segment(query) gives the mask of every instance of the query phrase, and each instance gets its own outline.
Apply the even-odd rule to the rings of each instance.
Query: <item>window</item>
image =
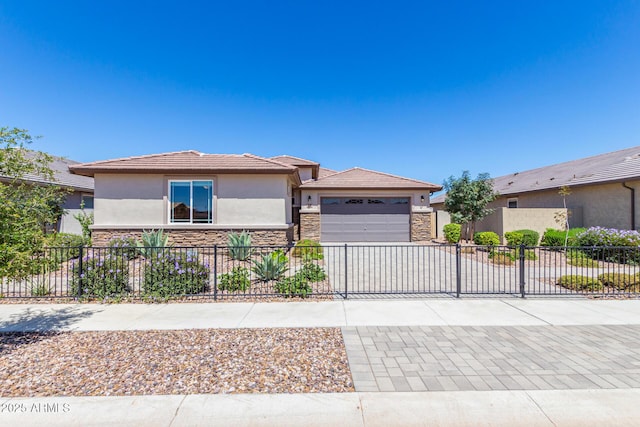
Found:
[[[324,205],[338,205],[341,203],[341,199],[337,198],[322,198],[321,200],[321,204]]]
[[[512,198],[507,200],[507,207],[510,208],[518,208],[518,199],[516,198]]]
[[[91,194],[82,194],[81,197],[81,207],[84,207],[84,209],[94,209],[94,196]]]
[[[192,181],[170,181],[169,185],[170,223],[183,223],[190,224],[213,223],[213,181],[206,181],[194,180]]]
[[[368,204],[385,204],[385,201],[381,199],[368,199]]]
[[[362,199],[350,199],[345,201],[345,204],[364,204],[364,200]]]

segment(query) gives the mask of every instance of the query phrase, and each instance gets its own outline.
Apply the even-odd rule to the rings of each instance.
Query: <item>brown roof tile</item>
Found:
[[[297,170],[294,166],[270,159],[264,158],[250,154],[207,154],[191,150],[185,151],[131,157],[80,164],[70,166],[71,171],[81,175],[92,176],[96,173],[104,172],[123,173],[174,172],[185,172],[194,173],[201,172],[284,173],[293,173]]]
[[[306,189],[358,189],[362,188],[379,189],[426,189],[432,191],[437,191],[441,189],[441,186],[435,184],[375,171],[359,168],[358,167],[328,175],[315,181],[306,182],[300,187]]]
[[[513,195],[535,191],[555,189],[564,186],[578,186],[611,182],[618,182],[640,178],[640,146],[630,148],[534,169],[502,176],[493,179],[495,191],[502,195]],[[442,194],[430,200],[432,204],[444,203],[446,194]]]
[[[286,155],[282,155],[273,157],[269,159],[278,161],[289,165],[298,166],[307,166],[311,167],[315,166],[319,166],[319,163],[313,161],[292,156]]]
[[[318,178],[323,178],[327,176],[332,175],[336,173],[338,173],[338,171],[322,167],[319,168]]]

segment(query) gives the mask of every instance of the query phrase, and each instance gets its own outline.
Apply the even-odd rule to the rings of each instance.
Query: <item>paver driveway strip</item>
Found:
[[[517,327],[467,326],[347,327],[342,329],[356,391],[445,391],[542,390],[640,388],[640,325],[601,326],[585,326],[521,326]]]

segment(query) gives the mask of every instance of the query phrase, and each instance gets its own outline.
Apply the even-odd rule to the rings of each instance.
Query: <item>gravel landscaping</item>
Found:
[[[249,393],[321,393],[354,391],[342,335],[339,328],[219,329],[159,331],[16,333],[0,334],[0,397],[33,396],[88,396],[174,394]]]

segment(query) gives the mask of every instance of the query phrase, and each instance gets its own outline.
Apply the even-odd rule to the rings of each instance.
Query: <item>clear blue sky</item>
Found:
[[[360,166],[439,183],[467,168],[473,174],[488,172],[496,176],[640,144],[640,1],[418,1],[414,2],[276,1],[165,2],[161,1],[56,1],[0,0],[0,125],[24,127],[43,137],[34,148],[82,161],[191,149],[212,153],[252,153],[263,156],[287,154],[313,159],[334,170]]]

